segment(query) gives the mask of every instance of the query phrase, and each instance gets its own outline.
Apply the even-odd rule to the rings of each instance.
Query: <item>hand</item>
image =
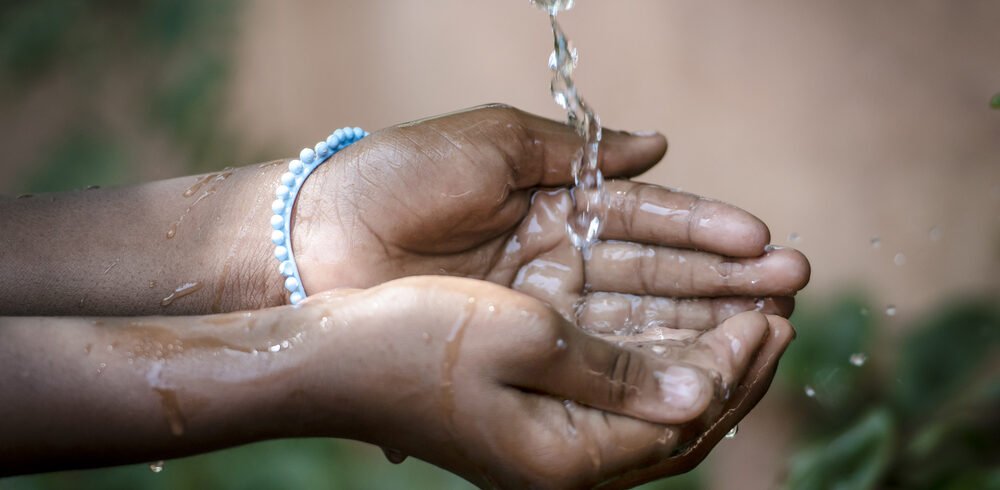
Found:
[[[484,279],[528,293],[554,306],[566,319],[579,319],[583,326],[605,333],[632,334],[643,332],[655,340],[665,327],[704,330],[741,311],[753,310],[788,316],[794,306],[791,296],[808,282],[809,264],[799,252],[787,248],[764,253],[770,236],[767,227],[751,214],[729,205],[656,186],[623,180],[607,181],[610,205],[602,240],[586,259],[568,242],[564,222],[570,205],[571,161],[581,142],[568,126],[503,106],[489,106],[385,129],[342,151],[307,181],[298,201],[293,230],[293,243],[305,289],[311,293],[342,287],[366,288],[402,276],[433,274]],[[660,135],[640,137],[605,129],[602,147],[602,167],[607,178],[628,178],[648,170],[665,154],[666,140]]]
[[[581,332],[537,299],[486,282],[444,277],[414,277],[391,282],[365,291],[325,293],[309,298],[296,313],[303,325],[323,323],[323,329],[312,329],[302,345],[318,354],[312,362],[305,363],[288,389],[299,395],[284,418],[304,427],[330,427],[328,435],[362,440],[434,463],[484,487],[521,488],[570,488],[631,485],[684,471],[697,462],[766,391],[777,360],[791,338],[792,330],[785,319],[753,312],[740,314],[660,357],[640,348],[620,347]],[[720,396],[725,387],[733,388],[728,402]]]

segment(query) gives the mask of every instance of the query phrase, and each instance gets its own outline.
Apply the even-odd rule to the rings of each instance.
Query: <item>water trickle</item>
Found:
[[[586,251],[598,240],[606,210],[607,197],[604,187],[604,178],[599,166],[599,148],[602,137],[602,130],[599,118],[578,92],[572,75],[578,61],[577,52],[558,24],[556,17],[559,12],[572,8],[574,0],[532,0],[532,3],[548,13],[555,47],[549,57],[549,67],[553,72],[550,88],[554,101],[566,111],[567,121],[584,143],[575,155],[572,163],[574,186],[571,192],[573,208],[567,218],[566,228],[571,241],[577,248]]]
[[[381,448],[386,458],[390,463],[395,464],[400,464],[407,459],[407,455],[398,450],[384,447]]]
[[[728,431],[724,437],[727,439],[731,439],[735,438],[738,433],[739,428],[739,424],[735,425]]]
[[[893,260],[896,266],[902,266],[906,263],[906,259],[905,255],[901,252],[900,252],[895,255]]]
[[[891,317],[896,315],[897,312],[897,308],[893,305],[892,306],[891,304],[886,307],[885,312],[886,315]]]
[[[157,461],[149,464],[149,470],[154,473],[159,473],[163,471],[165,466],[165,462],[161,460],[162,461]]]
[[[870,243],[872,247],[872,248],[876,249],[880,248],[881,244],[881,240],[880,237],[876,236],[870,239]]]
[[[173,390],[158,388],[152,388],[160,397],[162,407],[172,435],[177,436],[183,435],[185,430],[184,421],[176,394]]]
[[[807,385],[804,387],[804,391],[806,395],[806,396],[811,398],[815,397],[816,393],[813,387]]]
[[[849,358],[849,363],[856,367],[861,367],[866,363],[867,359],[867,355],[859,352],[860,353],[853,353]]]
[[[194,293],[200,290],[204,285],[199,281],[185,283],[178,287],[169,295],[161,300],[161,306],[164,307],[170,306],[175,300]]]

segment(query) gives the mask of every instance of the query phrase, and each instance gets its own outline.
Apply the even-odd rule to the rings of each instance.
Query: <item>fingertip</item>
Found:
[[[661,133],[654,131],[644,131],[632,133],[620,131],[606,130],[603,138],[601,147],[602,167],[604,174],[609,177],[633,177],[646,171],[658,163],[667,152],[668,144],[666,137]]]
[[[793,248],[782,247],[768,250],[766,259],[772,280],[780,286],[776,293],[784,295],[793,295],[808,284],[811,274],[811,266],[804,254]]]
[[[657,387],[658,400],[646,409],[649,419],[660,423],[679,424],[689,422],[698,418],[706,411],[713,397],[714,391],[714,385],[711,379],[705,371],[692,365],[680,364],[672,364],[660,370],[654,370],[653,374]]]
[[[793,326],[789,320],[779,315],[765,315],[769,326],[769,341],[777,344],[783,351],[787,346],[797,335]]]

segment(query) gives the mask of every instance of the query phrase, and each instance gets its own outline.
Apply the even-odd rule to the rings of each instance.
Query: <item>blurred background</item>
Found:
[[[580,53],[577,86],[610,128],[662,130],[672,142],[667,158],[642,179],[729,201],[754,212],[771,226],[773,241],[801,248],[813,262],[812,284],[800,297],[794,319],[799,331],[772,390],[731,439],[725,440],[697,471],[649,485],[649,489],[1000,488],[1000,112],[990,105],[1000,86],[1000,1],[742,1],[582,0],[561,21]],[[0,6],[0,193],[12,195],[134,183],[286,157],[345,123],[373,129],[488,102],[504,102],[554,118],[562,117],[548,94],[550,37],[546,18],[526,1],[142,0],[5,0]],[[141,488],[470,488],[464,481],[416,460],[389,465],[376,447],[341,441],[291,440],[258,444],[166,463],[159,473],[143,465],[0,480],[1,489]]]

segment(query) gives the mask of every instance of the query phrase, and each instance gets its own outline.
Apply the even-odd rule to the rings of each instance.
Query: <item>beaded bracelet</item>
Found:
[[[306,296],[294,258],[291,243],[291,213],[298,193],[306,179],[315,169],[340,150],[369,135],[359,127],[346,127],[335,131],[326,139],[316,144],[315,149],[305,148],[300,152],[299,158],[289,162],[287,171],[281,175],[275,194],[276,198],[272,204],[273,215],[270,222],[272,227],[271,240],[275,246],[274,254],[279,263],[278,270],[284,278],[284,286],[289,292],[290,303],[294,305],[300,303]]]

